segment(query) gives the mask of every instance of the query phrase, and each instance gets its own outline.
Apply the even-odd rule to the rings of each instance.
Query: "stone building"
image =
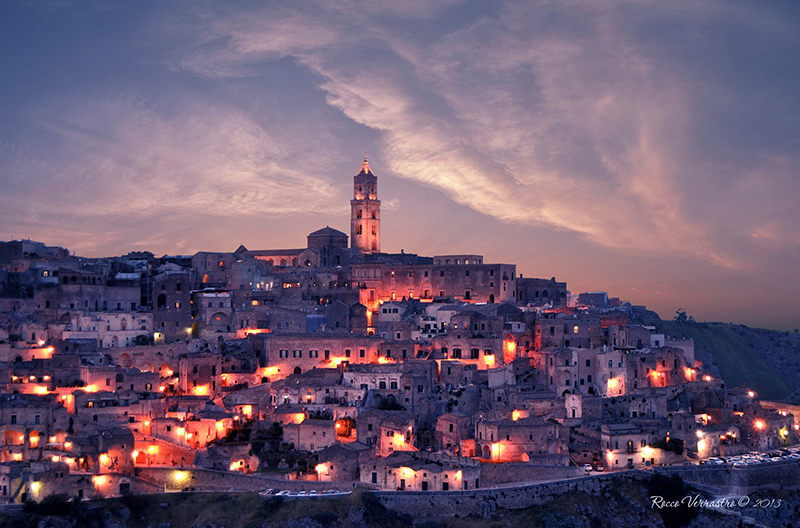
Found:
[[[360,465],[360,479],[363,483],[376,485],[382,490],[431,491],[451,491],[477,489],[480,485],[480,462],[459,457],[427,457],[421,454],[397,452],[383,459],[369,460]]]
[[[172,343],[176,341],[189,339],[192,335],[192,327],[193,323],[191,301],[191,292],[194,273],[189,270],[181,269],[171,265],[154,277],[154,293],[153,322],[154,338],[156,343]]]
[[[315,452],[323,449],[336,443],[337,439],[335,424],[334,420],[327,420],[307,419],[298,424],[292,423],[283,426],[283,441],[294,445],[295,449],[303,451]]]
[[[318,463],[315,469],[320,482],[339,482],[358,481],[360,477],[359,468],[360,464],[365,463],[369,460],[372,450],[370,446],[357,442],[343,443],[338,442],[325,448],[318,453]]]

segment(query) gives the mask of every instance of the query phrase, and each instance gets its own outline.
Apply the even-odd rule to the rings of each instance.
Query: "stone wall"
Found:
[[[521,509],[546,502],[563,493],[581,491],[595,495],[618,483],[618,479],[641,480],[649,476],[650,471],[633,470],[581,477],[565,480],[524,485],[504,485],[468,491],[430,492],[376,492],[377,496],[386,507],[416,515],[439,516],[444,512],[458,512],[461,516],[473,513],[479,514],[489,505],[510,509]],[[796,461],[781,461],[743,468],[735,468],[724,466],[697,466],[663,467],[654,470],[668,474],[678,473],[684,480],[707,489],[711,488],[727,495],[745,495],[759,489],[800,488],[800,464]]]
[[[439,516],[444,512],[457,512],[462,516],[473,513],[478,515],[488,503],[496,507],[511,509],[519,509],[546,502],[563,493],[581,491],[592,494],[597,494],[614,485],[618,478],[633,478],[632,471],[625,474],[607,474],[524,486],[485,488],[472,491],[432,492],[376,492],[377,496],[386,507],[400,511],[426,516]]]
[[[583,470],[574,466],[569,467],[563,465],[544,466],[521,462],[511,462],[502,464],[490,463],[481,463],[481,487],[487,487],[496,484],[516,482],[532,482],[545,481],[578,477],[584,474]]]
[[[795,460],[783,460],[778,462],[769,462],[742,468],[735,468],[731,466],[697,466],[659,467],[654,470],[668,474],[677,473],[688,482],[719,489],[723,493],[727,493],[735,495],[744,495],[756,489],[800,489],[800,463]]]
[[[344,483],[288,480],[283,475],[245,474],[223,471],[202,469],[144,468],[137,468],[137,476],[144,480],[162,488],[175,489],[193,488],[199,491],[260,491],[266,488],[272,488],[295,491],[316,489],[321,491],[326,489],[349,490],[353,489],[353,483],[349,482]]]

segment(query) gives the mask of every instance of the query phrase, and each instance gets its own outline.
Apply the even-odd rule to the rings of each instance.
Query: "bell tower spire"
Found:
[[[354,198],[351,202],[351,247],[359,249],[365,253],[380,253],[380,202],[377,198],[377,178],[370,169],[366,153],[359,173],[354,176]]]

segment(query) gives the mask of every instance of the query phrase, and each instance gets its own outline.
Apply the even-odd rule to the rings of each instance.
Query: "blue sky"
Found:
[[[146,249],[158,254],[232,249],[303,246],[306,234],[326,224],[347,231],[352,178],[367,150],[383,202],[383,250],[429,254],[480,253],[490,261],[515,262],[522,274],[568,281],[571,291],[604,290],[669,316],[682,307],[699,320],[724,320],[788,330],[800,326],[800,208],[800,95],[800,14],[794,3],[577,1],[573,2],[341,1],[324,2],[4,2],[0,8],[0,238],[31,237],[93,257]]]

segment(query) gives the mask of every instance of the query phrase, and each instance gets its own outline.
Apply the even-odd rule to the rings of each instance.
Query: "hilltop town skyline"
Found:
[[[2,71],[9,72],[0,84],[0,209],[0,239],[31,237],[93,258],[144,249],[159,254],[231,251],[237,247],[288,247],[325,224],[347,232],[348,181],[365,149],[383,184],[384,248],[427,254],[477,252],[494,262],[514,262],[525,276],[564,276],[577,291],[602,290],[652,308],[668,319],[680,307],[699,320],[717,320],[791,331],[800,325],[798,269],[800,265],[798,138],[800,134],[798,8],[794,4],[585,2],[578,10],[551,3],[363,3],[343,1],[324,6],[239,4],[130,4],[110,1],[100,6],[66,2],[41,5],[7,3],[0,7],[0,38]]]
[[[797,383],[800,365],[791,355],[800,348],[800,335],[694,323],[691,318],[664,322],[625,300],[597,291],[571,295],[567,281],[522,275],[514,263],[490,262],[477,253],[423,255],[385,250],[382,181],[365,156],[352,181],[349,234],[328,226],[309,232],[304,245],[160,256],[145,251],[95,259],[76,257],[64,248],[26,240],[0,243],[0,480],[0,505],[174,492],[259,491],[269,515],[285,500],[337,500],[362,493],[413,518],[473,514],[487,519],[503,517],[498,509],[533,505],[543,493],[584,491],[595,495],[622,482],[678,476],[696,484],[713,483],[716,496],[770,484],[783,477],[789,487],[800,470],[800,428]],[[473,498],[454,510],[453,492]],[[641,508],[631,514],[641,519],[661,514]]]

